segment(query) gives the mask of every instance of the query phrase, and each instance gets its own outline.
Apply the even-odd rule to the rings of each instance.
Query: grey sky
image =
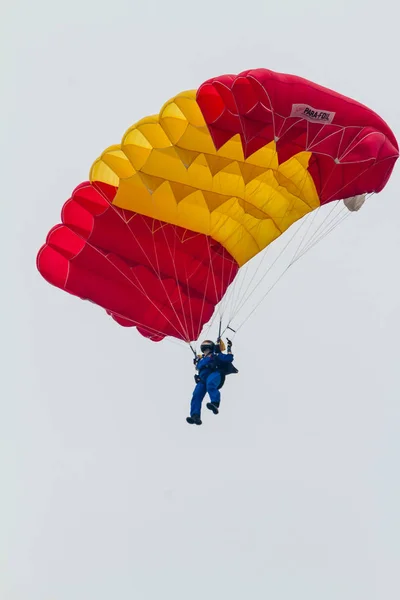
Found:
[[[236,362],[241,374],[225,385],[220,416],[205,414],[202,428],[189,427],[185,422],[193,384],[190,352],[171,343],[152,344],[135,332],[118,327],[102,310],[49,286],[36,271],[35,258],[49,228],[59,220],[61,206],[77,184],[86,179],[93,160],[139,118],[157,112],[166,99],[215,75],[258,67],[299,74],[360,100],[381,114],[398,136],[400,131],[398,63],[399,9],[393,0],[248,2],[235,6],[233,2],[125,2],[99,3],[89,0],[63,2],[8,0],[1,19],[2,81],[1,155],[2,175],[2,374],[0,432],[0,596],[2,600],[216,599],[243,600],[392,600],[400,595],[399,366],[400,287],[398,283],[400,175],[397,167],[385,192],[375,197],[291,269],[235,339]]]

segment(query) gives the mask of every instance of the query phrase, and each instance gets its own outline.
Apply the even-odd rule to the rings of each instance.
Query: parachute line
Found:
[[[169,302],[178,322],[181,327],[187,341],[189,341],[187,334],[187,329],[185,330],[166,289],[163,281],[160,275],[160,271],[156,269],[150,260],[147,253],[140,243],[137,237],[130,227],[130,220],[127,224],[125,220],[124,222],[128,225],[128,230],[143,253],[147,257],[155,275],[159,280],[169,301]],[[139,287],[135,286],[156,309],[161,314],[163,318],[169,321],[177,333],[180,333],[178,329],[172,324],[164,312],[149,296],[139,281]],[[102,195],[104,199],[121,220],[123,220],[122,216],[116,208],[102,192],[101,190],[98,190]],[[122,273],[125,278],[133,284],[131,280],[116,267],[114,267]],[[136,281],[138,279],[135,273]],[[92,247],[98,250],[93,245]],[[155,251],[156,257],[157,259],[157,254]]]

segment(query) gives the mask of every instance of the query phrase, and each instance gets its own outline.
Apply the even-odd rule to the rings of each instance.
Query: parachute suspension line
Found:
[[[244,266],[240,268],[238,275],[235,280],[230,299],[231,303],[231,307],[230,311],[228,315],[228,322],[231,318],[231,314],[235,311],[235,308],[239,303],[243,297],[242,295],[244,286],[246,283],[246,289],[250,286],[255,276],[255,273],[247,285],[246,280],[252,260],[257,257],[253,257],[253,259],[247,262]],[[259,261],[259,265],[256,271],[256,274],[259,269],[261,262],[265,259],[268,250],[268,246],[265,250],[261,261]]]
[[[286,274],[290,267],[290,265],[288,265],[275,281],[268,289],[256,305],[240,324],[236,328],[235,333],[237,333],[241,328],[250,318],[264,300],[283,277]]]
[[[214,286],[214,290],[216,298],[218,298],[218,291],[215,276],[214,269],[210,247],[210,241],[208,236],[206,240],[209,259],[208,262],[208,267],[206,284],[204,287],[204,292],[202,306],[200,322],[201,323],[203,317],[206,300],[208,284],[209,279],[211,274]],[[196,333],[198,338],[201,332],[200,330]]]
[[[232,313],[229,317],[228,322],[228,328],[232,321],[243,308],[256,290],[280,258],[292,240],[298,233],[304,223],[308,222],[308,227],[301,239],[288,266],[270,289],[272,289],[291,265],[292,265],[310,249],[333,230],[343,219],[332,225],[332,221],[327,222],[330,215],[328,215],[313,234],[310,240],[305,241],[320,211],[321,205],[306,215],[302,221],[298,230],[294,232],[293,236],[269,267],[261,279],[251,290],[252,285],[258,274],[268,254],[269,247],[267,247],[249,283],[246,287],[246,294],[245,299],[241,297],[242,291],[245,284],[248,271],[248,264],[246,264],[244,269],[238,272],[244,277],[236,277],[232,286],[230,286],[221,302],[217,304],[216,310],[210,324],[210,328],[218,313],[221,325],[224,313],[230,301],[232,302]],[[298,197],[305,201],[303,192],[306,181],[306,175],[304,175],[303,180],[298,182],[297,187],[299,193],[294,192],[292,202],[286,207],[285,214],[280,218],[280,222],[283,222],[286,215],[293,207],[293,205]],[[208,248],[210,256],[209,268],[212,273],[215,289],[217,293],[217,286],[211,258],[210,248]],[[307,150],[308,148],[310,139],[309,130],[309,125],[307,122]],[[311,212],[314,212],[310,223],[309,219]],[[223,286],[224,276],[224,272],[223,272],[221,281]],[[267,199],[262,208],[264,208],[269,199]],[[261,221],[257,226],[261,228]],[[322,234],[317,235],[322,229]],[[259,181],[259,187],[263,183]],[[238,193],[238,198],[242,195]],[[224,224],[222,220],[221,228]],[[237,227],[241,227],[240,222]],[[220,298],[222,294],[217,295]],[[332,211],[336,208],[333,206]],[[222,269],[225,267],[224,262]],[[328,178],[332,176],[332,172]],[[215,234],[215,227],[213,233]]]
[[[300,248],[306,236],[305,235],[300,245],[291,262],[293,264],[308,252],[313,247],[323,239],[341,223],[350,216],[350,210],[344,217],[340,214],[346,211],[346,207],[342,205],[338,215],[333,216],[328,223],[328,220],[340,204],[339,200],[333,206],[325,218],[314,232],[301,251]],[[338,190],[343,189],[353,183],[369,170],[371,167],[369,165]],[[335,168],[333,168],[326,181],[321,189],[321,194],[325,190],[334,174]],[[343,131],[342,138],[349,127],[345,125],[342,129]],[[308,141],[309,124],[307,122],[307,139]],[[346,153],[338,158],[341,160],[346,156]],[[322,232],[319,236],[317,234],[322,228]],[[332,224],[336,219],[338,219],[337,223]],[[311,150],[312,143],[309,147],[308,148]],[[319,206],[318,211],[323,207]],[[378,162],[376,159],[374,165]],[[373,195],[373,191],[370,195]]]
[[[227,306],[227,319],[229,324],[232,313],[234,310],[235,305],[239,302],[242,297],[243,291],[244,286],[245,286],[251,260],[250,261],[240,268],[238,273],[233,284],[232,289],[228,290],[229,295],[226,302]]]
[[[234,281],[230,284],[222,300],[220,313],[223,317],[228,310],[229,303],[234,301],[233,300],[236,292],[239,285],[240,280],[242,279],[241,283],[243,283],[243,279],[241,277],[244,266],[239,270],[235,277]],[[234,231],[235,236],[239,230],[240,235],[238,243],[242,243],[244,235],[244,230],[242,225],[239,222]],[[229,280],[231,279],[231,275],[233,270],[237,263],[232,261]],[[246,263],[245,267],[249,267]]]
[[[208,285],[208,284],[210,277],[210,268],[208,268],[207,273],[207,275],[205,283],[205,289],[202,302],[202,306],[201,309],[199,322],[201,323],[203,318],[204,311],[206,300],[206,292]],[[200,333],[198,330],[196,338],[197,337],[198,337]]]
[[[238,284],[238,279],[237,274],[232,282],[228,286],[228,288],[223,295],[224,283],[225,280],[222,273],[221,286],[221,290],[218,298],[221,298],[220,302],[217,303],[213,316],[209,323],[207,327],[206,337],[209,337],[209,332],[214,326],[215,321],[219,318],[220,330],[222,326],[222,322],[228,307],[233,291],[237,288]],[[228,261],[230,262],[229,274],[226,281],[231,281],[232,275],[233,270],[237,267],[237,263],[232,259]],[[225,260],[223,263],[223,270],[225,266]],[[224,254],[226,253],[225,247],[223,250]]]
[[[236,306],[240,303],[243,298],[242,293],[244,285],[246,284],[246,289],[250,287],[260,268],[262,263],[268,255],[269,246],[268,245],[264,252],[261,261],[259,261],[258,267],[248,283],[246,281],[250,266],[250,264],[253,260],[258,254],[254,256],[252,260],[247,262],[244,266],[240,268],[239,272],[239,276],[235,279],[235,285],[240,280],[240,285],[236,285],[233,290],[230,298],[231,302],[231,308],[230,312],[228,316],[228,324],[231,319],[231,316],[235,311]],[[257,186],[253,193],[256,193],[260,189],[262,185],[262,181],[258,180]],[[258,231],[261,227],[261,219],[258,224]],[[262,206],[261,209],[265,208],[266,201]]]
[[[190,337],[186,320],[185,311],[178,279],[175,267],[175,260],[174,263],[175,274],[177,287],[178,289],[182,307],[182,313],[185,320],[186,330],[183,327],[181,320],[178,316],[171,300],[160,277],[160,279],[172,308],[182,328],[182,330],[186,335],[187,342]],[[209,255],[209,261],[207,277],[207,281],[204,292],[203,299],[200,322],[201,322],[204,311],[207,289],[210,273],[213,276],[214,288],[217,297],[218,297],[216,279],[215,281],[215,276],[209,243],[209,239],[207,239],[207,247]],[[196,268],[189,277],[185,270],[188,295],[190,300],[189,278],[198,270]],[[192,324],[192,329],[194,329],[193,320],[193,314],[190,301],[189,303],[190,311],[190,316]],[[221,290],[220,297],[222,294],[223,279],[221,282]],[[200,334],[199,330],[196,337]],[[157,255],[156,251],[155,249],[156,257]],[[233,263],[231,269],[233,268]],[[168,248],[169,244],[167,244]]]
[[[223,277],[221,283],[221,290],[218,296],[217,284],[211,252],[210,247],[210,239],[208,235],[206,239],[209,259],[208,263],[207,276],[205,283],[204,289],[204,293],[202,303],[202,307],[199,321],[201,324],[203,316],[206,300],[208,285],[211,276],[212,276],[216,298],[222,296],[223,290]],[[198,269],[197,267],[191,274],[192,275],[187,276],[187,281],[195,274]],[[201,332],[199,329],[196,333],[196,339],[198,338]],[[212,318],[212,322],[214,321],[216,316],[216,312],[215,311]],[[232,271],[233,263],[231,269]],[[194,331],[194,326],[192,328]],[[224,268],[224,261],[223,266]],[[189,295],[190,298],[190,292]]]
[[[232,295],[237,287],[238,283],[238,278],[236,274],[234,281],[230,283],[226,292],[222,299],[221,306],[221,311],[222,315],[224,315],[228,307]],[[228,281],[231,281],[233,272],[237,265],[236,260],[235,262],[233,258],[229,261],[231,266],[230,267]],[[224,253],[226,252],[224,248]],[[243,237],[243,231],[242,234]],[[240,269],[239,272],[240,274]],[[221,291],[222,293],[222,288]]]
[[[185,327],[183,326],[182,321],[177,314],[173,302],[169,296],[161,278],[159,278],[174,313],[182,328],[182,330],[186,338],[186,342],[189,343],[190,339],[188,324],[186,317],[186,305],[188,306],[191,325],[191,331],[194,331],[194,325],[189,280],[196,272],[200,265],[189,275],[188,274],[185,266],[186,289],[188,296],[188,302],[184,303],[182,298],[181,287],[176,268],[176,240],[179,239],[177,234],[175,231],[174,248],[174,255],[172,255],[170,246],[166,237],[164,229],[161,222],[160,222],[166,242],[174,267],[175,281],[179,296],[182,311],[182,315],[185,323]],[[203,314],[206,295],[206,291],[204,294],[201,315]],[[158,265],[158,257],[155,242],[154,240],[155,253],[157,260]],[[167,320],[171,324],[170,320],[164,315]],[[178,240],[182,243],[182,240]]]
[[[305,246],[299,254],[293,258],[292,263],[293,264],[308,252],[312,248],[316,245],[344,221],[352,215],[352,211],[348,210],[345,204],[338,202],[333,207],[324,220],[310,238]],[[340,208],[338,214],[331,217],[329,221],[328,220],[331,215],[339,206]],[[370,194],[366,194],[366,199],[372,197],[376,192],[371,192]],[[317,236],[318,231],[325,225],[325,227],[319,235]]]
[[[170,257],[173,264],[175,279],[176,287],[178,291],[182,312],[183,317],[185,324],[186,329],[185,332],[187,341],[190,338],[189,333],[188,325],[187,323],[184,304],[181,291],[181,287],[176,268],[176,249],[177,235],[174,231],[174,237],[173,254],[165,233],[165,229],[163,225],[161,225],[162,230],[163,234]],[[190,312],[190,316],[193,324],[191,308],[191,304],[189,301]],[[156,246],[154,238],[153,238],[156,256],[158,261]],[[189,290],[189,284],[188,287]]]
[[[241,279],[241,283],[237,294],[235,298],[232,298],[232,306],[228,321],[228,323],[232,320],[234,315],[240,310],[240,306],[244,299],[244,294],[248,291],[260,270],[262,265],[265,263],[266,259],[270,254],[270,248],[268,245],[263,251],[261,259],[257,255],[250,261],[245,265],[245,271],[243,271]],[[258,265],[250,279],[250,280],[247,284],[246,278],[248,274],[251,262],[258,257]],[[245,290],[243,294],[242,293],[244,286]]]
[[[306,236],[304,236],[295,253],[293,257],[292,262],[296,261],[298,256],[302,253],[305,247],[314,239],[317,234],[324,226],[332,216],[337,208],[337,204],[334,204],[330,209],[328,213],[323,220],[318,226],[310,238],[306,243],[302,249],[301,248]],[[314,222],[318,211],[317,210],[313,220]]]
[[[133,326],[138,327],[143,327],[155,334],[159,335],[164,336],[164,340],[172,342],[182,347],[182,343],[186,345],[189,343],[180,338],[176,338],[171,336],[165,336],[165,333],[153,327],[144,324],[139,321],[129,318],[108,308],[104,306],[103,308],[110,313],[111,312],[122,319],[129,321]]]
[[[183,304],[179,282],[175,266],[175,262],[174,258],[171,253],[170,248],[168,242],[167,245],[174,267],[175,281],[182,310],[183,321],[179,318],[170,296],[162,278],[156,242],[154,236],[152,236],[153,241],[154,253],[156,262],[156,266],[159,280],[165,292],[169,302],[182,328],[182,329],[187,341],[189,337],[188,332],[188,328],[185,313],[183,308]],[[160,224],[161,228],[165,239],[164,225]],[[155,226],[155,221],[153,221],[153,222]]]
[[[188,275],[186,264],[185,265],[185,271],[186,291],[188,300],[188,304],[190,313],[191,329],[191,331],[194,331],[194,326],[193,315],[191,297],[190,289],[189,280],[192,275]]]
[[[237,307],[230,320],[228,324],[229,326],[233,320],[237,315],[244,307],[247,303],[253,294],[265,279],[268,274],[282,256],[285,251],[291,243],[297,234],[304,225],[305,224],[310,213],[301,221],[297,230],[295,230],[287,242],[267,269],[260,280],[256,284],[245,296]]]
[[[207,334],[213,326],[217,316],[222,323],[225,314],[228,310],[229,303],[233,303],[236,294],[239,301],[240,299],[240,292],[246,280],[242,277],[243,271],[246,272],[249,266],[248,264],[238,270],[240,271],[223,295],[225,277],[224,279],[225,260],[224,260],[221,281],[221,290],[218,296],[221,300],[217,305],[215,309],[214,314],[207,326]],[[231,235],[237,237],[236,245],[242,243],[246,233],[244,230],[242,222],[239,219],[237,225]],[[228,280],[230,282],[232,273],[237,264],[230,253],[223,247],[223,252],[228,254],[230,259],[231,265]],[[224,228],[225,224],[225,216],[222,212],[221,216],[219,226],[213,228],[213,236]],[[242,187],[238,182],[236,185],[236,197],[241,198],[243,194]],[[239,286],[239,294],[236,293]],[[210,230],[211,228],[211,220],[210,222]]]
[[[284,253],[291,242],[298,233],[310,216],[308,211],[294,232],[292,236],[276,258],[264,273],[252,290],[251,287],[261,268],[265,263],[266,258],[270,256],[271,248],[269,244],[264,250],[258,264],[257,268],[246,287],[247,292],[250,289],[245,298],[239,294],[237,301],[233,306],[229,321],[230,323],[244,306],[257,288],[263,281]],[[288,214],[290,214],[299,198],[305,202],[304,195],[304,187],[307,182],[307,177],[305,173],[303,177],[296,185],[297,193],[293,193],[291,201],[287,205],[284,212],[279,218],[279,223],[284,223]],[[268,196],[260,210],[265,210],[270,198]],[[284,233],[276,221],[275,225],[279,229],[280,234]],[[242,281],[242,287],[245,282],[245,276]],[[257,227],[261,228],[261,221]],[[279,195],[279,189],[275,192]]]
[[[221,333],[223,321],[226,313],[229,320],[233,305],[241,299],[241,292],[246,280],[244,276],[247,272],[249,268],[249,261],[244,266],[239,269],[234,279],[229,285],[219,304],[217,306],[214,315],[207,328],[207,337],[209,336],[209,332],[214,325],[216,319],[219,317],[220,323],[220,327],[219,336],[228,328],[226,326],[222,333]],[[241,244],[245,238],[246,233],[241,222],[239,221],[232,234],[233,235],[237,236],[236,244]],[[227,253],[231,259],[231,264],[228,281],[230,281],[233,270],[237,267],[237,263],[230,255],[224,247],[223,251]],[[225,222],[222,222],[219,228],[213,232],[218,231],[223,228]],[[238,197],[241,197],[238,192]]]
[[[189,279],[195,274],[198,269],[200,265],[195,268],[190,275],[188,275],[186,262],[185,265],[185,276],[186,290],[188,301],[189,310],[191,325],[191,331],[194,332],[194,325],[192,305],[190,288]],[[176,241],[178,237],[175,231],[174,246],[174,263],[175,265],[176,249]],[[181,240],[181,244],[183,243]]]
[[[173,260],[175,277],[176,277],[176,282],[179,290],[180,298],[181,302],[182,312],[185,318],[185,322],[187,323],[186,318],[186,304],[189,309],[189,316],[191,327],[190,331],[193,331],[194,327],[193,318],[193,313],[191,299],[189,280],[193,273],[195,273],[197,269],[197,266],[189,277],[187,273],[186,266],[185,264],[185,281],[186,285],[187,295],[188,302],[184,302],[181,292],[181,286],[179,286],[178,275],[176,267],[177,262],[176,259],[177,246],[178,240],[180,244],[184,243],[179,239],[176,230],[174,233],[174,237],[173,258],[168,244],[167,244],[169,249],[172,260]],[[189,330],[187,332],[187,339],[190,339]]]
[[[256,270],[247,284],[247,277],[250,261],[240,269],[238,274],[222,298],[221,302],[218,303],[213,317],[208,325],[208,329],[211,328],[218,314],[221,320],[230,304],[230,310],[228,316],[228,328],[230,323],[252,294],[253,290],[249,293],[247,293],[257,276],[266,259],[270,254],[268,246],[264,251],[260,261]],[[302,181],[298,181],[296,185],[298,193],[293,193],[291,200],[287,205],[283,214],[278,218],[283,223],[288,213],[292,211],[295,204],[299,197],[304,197],[304,187],[308,181],[305,173]],[[285,249],[284,249],[254,288],[255,290],[278,260]],[[236,243],[240,243],[245,233],[240,221],[234,232],[236,233],[240,227],[241,231],[240,239]],[[263,184],[263,179],[268,176],[265,173],[261,181],[256,180],[256,188],[253,193],[260,189]],[[240,186],[237,183],[237,197],[242,197],[246,201]],[[270,199],[268,195],[260,210],[264,210]],[[213,234],[224,226],[224,221],[222,218],[220,228],[213,228]],[[247,298],[243,299],[242,291],[244,286],[247,294]],[[262,227],[263,223],[261,219],[258,224],[258,230]],[[275,193],[279,194],[279,185]]]
[[[171,307],[182,329],[182,333],[186,333],[178,316],[159,273],[155,268],[143,247],[137,237],[131,229],[130,224],[131,218],[127,220],[123,218],[122,214],[116,208],[109,200],[100,188],[99,192],[118,217],[120,219],[127,225],[129,231],[136,243],[139,247],[143,254],[143,255],[147,257],[156,277],[158,277],[166,295],[171,305]],[[170,321],[166,315],[151,299],[139,281],[140,287],[135,288],[139,289],[149,302],[154,306],[164,319],[166,319],[179,335],[181,333]],[[133,284],[133,282],[124,274],[125,278]],[[139,213],[132,218],[140,218]],[[135,273],[136,281],[138,279]]]
[[[219,313],[221,320],[227,311],[228,313],[228,326],[232,319],[232,315],[236,313],[236,308],[243,299],[242,290],[246,284],[246,290],[251,286],[267,256],[269,256],[269,245],[264,251],[255,273],[254,272],[249,283],[246,280],[251,261],[247,262],[244,266],[240,268],[238,274],[230,285],[218,307],[214,317]],[[284,213],[281,217],[282,221],[292,209],[297,198],[293,197],[292,201],[287,206]],[[242,224],[239,221],[234,233],[241,231],[240,239],[236,243],[241,242],[245,234]],[[270,198],[266,198],[265,202],[260,209],[264,209]],[[212,327],[215,318],[213,318],[208,329]],[[262,225],[261,219],[258,225],[259,230]],[[258,187],[263,184],[260,180]],[[235,264],[232,263],[231,272]],[[237,196],[241,197],[239,190]],[[227,309],[230,304],[230,310]],[[221,227],[225,224],[222,222]],[[305,178],[303,184],[305,183]]]
[[[346,211],[346,207],[342,207],[338,215],[337,215],[332,219],[329,222],[326,227],[318,237],[314,234],[312,239],[310,239],[302,250],[297,256],[293,257],[293,260],[291,261],[291,265],[301,258],[315,246],[326,237],[339,225],[348,218],[351,214],[348,210],[345,215],[342,213]],[[336,219],[336,223],[334,222]]]
[[[221,325],[222,321],[224,312],[222,308],[221,307],[222,303],[225,299],[225,297],[224,297],[221,302],[217,304],[215,308],[214,313],[209,322],[207,323],[203,332],[204,337],[206,338],[210,337],[210,332],[218,318],[219,318],[219,322]],[[199,332],[199,336],[200,334],[202,332]]]
[[[219,327],[219,332],[218,336],[221,336],[222,321],[225,315],[228,311],[229,303],[233,301],[233,298],[238,286],[242,269],[239,270],[234,279],[228,287],[225,294],[222,299],[219,306],[219,314],[220,318]],[[229,276],[229,282],[231,279],[233,269],[237,266],[237,263],[232,260],[231,265]],[[236,233],[239,229],[241,231],[240,242],[244,235],[243,229],[239,223],[234,233]]]
[[[230,302],[234,302],[235,295],[239,286],[240,274],[243,268],[243,266],[239,271],[239,277],[236,275],[232,284],[230,285],[225,298],[224,297],[225,302],[224,313],[227,308]],[[232,271],[238,265],[232,261],[229,280],[231,279]],[[244,266],[245,271],[247,271],[249,266],[248,263]],[[240,294],[240,287],[239,292]]]
[[[165,317],[163,313],[155,303],[151,299],[146,292],[138,279],[136,274],[133,274],[138,283],[136,284],[108,258],[108,256],[101,253],[99,249],[94,246],[87,240],[85,240],[87,245],[97,252],[101,256],[111,265],[113,266],[115,270],[119,272],[134,288],[141,292],[144,296],[149,302],[161,315]],[[138,322],[125,317],[124,315],[120,315],[116,313],[112,313],[120,317],[130,321],[133,323],[137,323],[140,327],[141,324]],[[176,327],[172,325],[172,326],[179,335],[180,332]],[[148,328],[147,326],[143,325],[144,327]],[[163,332],[157,332],[161,334]],[[112,310],[108,312],[113,312]],[[153,330],[156,332],[158,330]]]
[[[207,337],[209,337],[209,331],[212,328],[217,316],[219,315],[221,327],[223,318],[226,312],[228,313],[228,321],[231,320],[231,315],[234,310],[234,306],[241,301],[242,297],[241,293],[246,281],[247,272],[250,265],[250,261],[240,268],[234,280],[230,284],[226,292],[218,306],[217,306],[213,316],[207,328]],[[239,221],[237,226],[235,229],[234,234],[240,234],[237,243],[240,244],[245,234],[242,224]],[[229,278],[230,282],[232,270],[237,263],[232,260]],[[229,321],[227,326],[224,331],[229,327]],[[265,260],[265,254],[262,259]]]
[[[176,310],[172,300],[164,283],[161,273],[157,251],[157,247],[153,235],[154,255],[155,253],[156,268],[139,242],[136,236],[129,226],[128,228],[136,242],[139,246],[144,254],[148,259],[150,264],[164,291],[165,295],[178,322],[184,335],[187,340],[187,326],[185,327]],[[159,311],[163,317],[168,323],[172,325],[172,324],[166,313],[159,308]],[[155,233],[152,229],[148,227],[147,223],[145,223],[151,233]],[[148,297],[147,293],[146,295],[147,299]],[[176,327],[173,328],[176,330]]]
[[[207,246],[209,258],[208,277],[211,273],[213,279],[215,296],[216,299],[221,298],[216,304],[213,315],[205,327],[204,335],[209,337],[209,333],[215,322],[218,317],[222,321],[227,300],[227,292],[223,295],[225,277],[224,276],[225,260],[222,261],[222,270],[220,278],[220,289],[218,289],[217,280],[212,259],[210,246],[212,238],[207,235]],[[228,254],[230,260],[228,261],[231,263],[228,280],[230,280],[234,269],[237,264],[222,245],[222,251],[224,259],[227,259],[226,254]],[[223,219],[221,219],[220,227],[213,229],[213,235],[223,228],[225,223]],[[211,229],[211,216],[210,218],[210,231]],[[236,277],[233,284],[234,286],[236,282]],[[199,330],[198,336],[202,333]],[[240,228],[240,222],[237,227]]]
[[[350,210],[344,217],[342,214],[346,209],[343,205],[338,214],[331,218],[333,212],[336,210],[339,203],[335,203],[326,217],[314,232],[309,240],[302,246],[312,226],[322,207],[320,206],[309,213],[302,220],[299,227],[273,262],[269,267],[255,287],[251,290],[237,308],[230,318],[228,324],[230,324],[237,315],[244,307],[255,291],[265,278],[269,272],[280,258],[293,239],[298,234],[304,223],[308,221],[312,212],[314,213],[305,233],[302,238],[291,261],[275,283],[271,287],[265,295],[267,295],[276,284],[283,276],[288,269],[292,265],[309,251],[313,247],[323,239],[350,215]],[[261,261],[258,266],[257,270],[252,279],[253,280],[263,261]],[[322,233],[318,236],[317,234],[322,228]],[[265,252],[263,260],[266,254]]]
[[[215,275],[214,265],[212,259],[210,244],[210,239],[211,238],[207,237],[207,245],[209,257],[209,267],[211,271],[213,284],[214,284],[214,290],[216,298],[216,299],[221,296],[222,288],[223,282],[222,284],[223,279],[221,282],[221,289],[219,290],[218,291],[217,283]],[[217,307],[220,315],[220,318],[222,318],[221,313],[221,308],[220,303],[217,303]]]
[[[317,209],[313,211],[312,218],[307,219],[309,220],[308,226],[305,231],[301,239],[293,256],[292,260],[290,264],[294,261],[295,258],[297,253],[299,252],[301,247],[309,232],[317,217],[320,207],[317,208]],[[309,213],[308,217],[311,214]]]
[[[208,286],[208,282],[211,275],[214,286],[215,299],[221,298],[221,301],[216,303],[213,315],[210,320],[205,326],[206,328],[204,334],[206,337],[213,326],[215,321],[219,317],[221,321],[223,317],[223,307],[226,300],[226,294],[223,295],[225,277],[224,276],[225,260],[222,263],[222,271],[220,279],[220,289],[218,289],[217,280],[213,263],[210,244],[213,239],[208,234],[207,239],[207,247],[209,260],[208,263],[207,279],[203,301],[200,323],[201,322],[204,311],[206,296],[206,290]],[[232,272],[236,265],[236,263],[228,253],[230,265],[228,281],[231,279]],[[219,228],[214,228],[213,232],[214,236],[216,232],[224,226],[223,220]],[[227,252],[223,246],[222,251],[224,259]],[[200,329],[197,333],[197,337],[199,337],[201,333]],[[211,221],[210,223],[210,230],[211,228]]]
[[[271,285],[261,299],[236,329],[229,327],[232,321],[247,303],[255,291],[264,280],[268,274],[282,256],[288,247],[302,228],[305,223],[309,220],[310,213],[308,213],[301,221],[298,228],[294,231],[292,235],[260,279],[253,288],[238,305],[235,306],[224,333],[229,328],[235,335],[240,329],[249,319],[266,297],[283,277],[290,267],[290,262],[276,280]],[[247,287],[249,289],[257,275],[267,255],[268,246],[265,250],[261,259]],[[315,219],[316,215],[314,214],[313,218],[302,238],[296,252],[300,247]],[[281,222],[292,209],[296,200],[294,198],[286,209]],[[274,133],[276,137],[274,111],[272,111],[273,127]],[[302,194],[306,181],[304,176],[303,184],[299,190]],[[307,122],[307,145],[309,132]],[[265,207],[266,202],[263,207]]]
[[[349,217],[351,213],[348,210],[347,214],[340,216],[346,209],[346,207],[342,207],[339,214],[329,221],[327,229],[311,244],[308,242],[301,252],[295,256],[293,258],[276,280],[268,289],[256,305],[240,324],[236,329],[237,333],[245,323],[249,320],[252,315],[262,303],[272,290],[284,276],[293,264],[302,258],[310,249],[316,245],[323,239],[341,223]],[[323,221],[326,222],[333,210],[337,208],[338,204],[336,204],[331,210],[328,216]],[[332,224],[335,219],[338,219],[336,223]],[[320,229],[322,224],[317,228]],[[333,225],[330,228],[329,225]],[[288,244],[284,247],[286,248]]]

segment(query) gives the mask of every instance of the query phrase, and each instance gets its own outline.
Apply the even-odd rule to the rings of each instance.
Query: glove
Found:
[[[196,384],[200,382],[201,380],[199,375],[197,374],[194,375],[194,379],[196,383]]]
[[[232,345],[232,341],[227,338],[226,337],[227,341],[227,352],[230,353],[231,351]]]

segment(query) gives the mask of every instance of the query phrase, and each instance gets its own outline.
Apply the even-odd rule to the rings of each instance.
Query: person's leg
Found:
[[[206,393],[206,384],[203,382],[198,382],[194,390],[191,401],[190,417],[192,418],[198,416],[200,420],[202,401]]]
[[[214,414],[218,414],[218,410],[220,403],[220,395],[219,386],[221,382],[221,374],[218,372],[213,372],[208,376],[206,383],[206,388],[210,398],[211,402],[207,404],[207,408],[208,408],[214,412]]]

